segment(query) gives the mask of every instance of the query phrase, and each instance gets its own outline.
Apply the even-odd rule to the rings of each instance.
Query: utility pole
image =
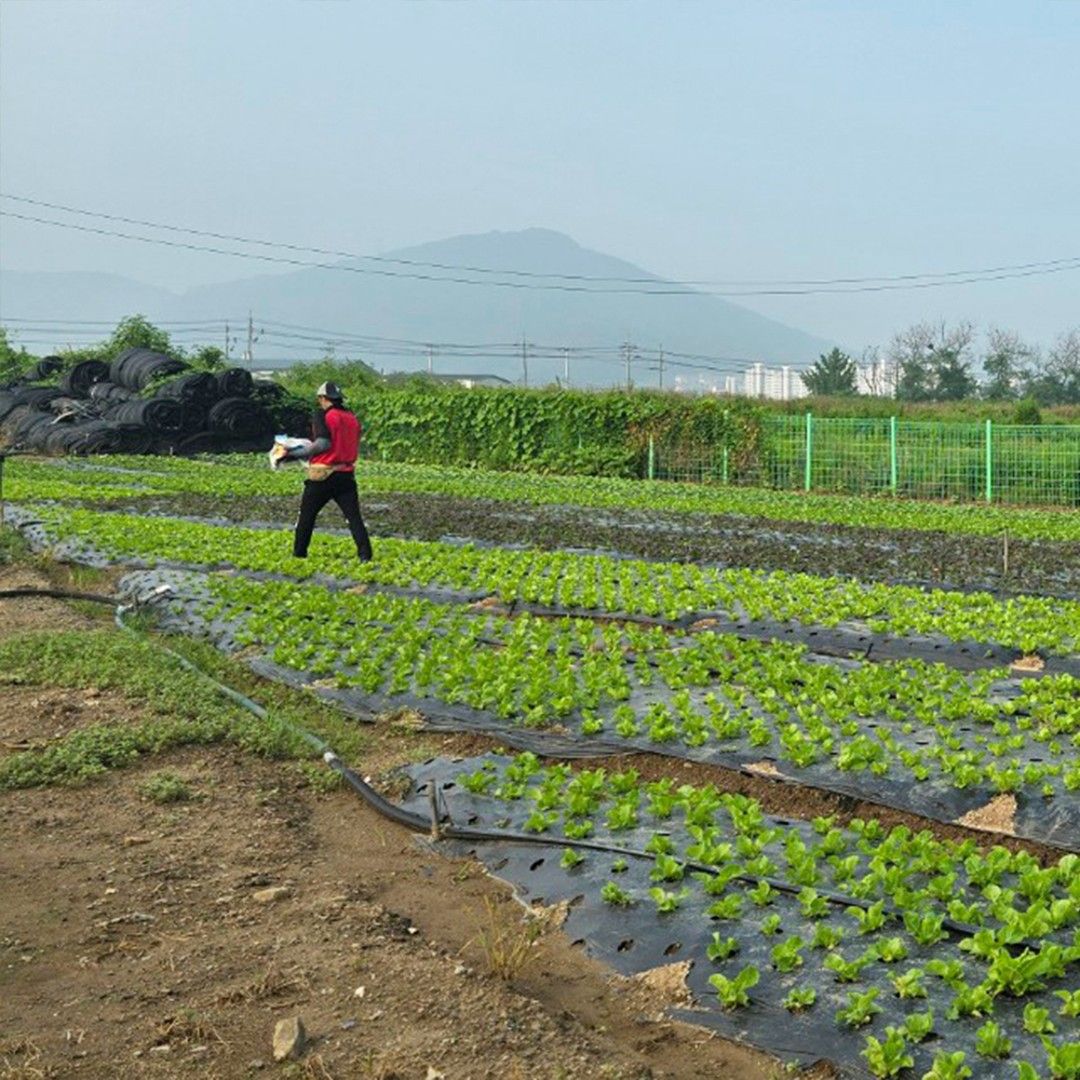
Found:
[[[247,346],[244,357],[247,367],[251,368],[253,364],[253,350],[255,342],[257,342],[261,336],[261,330],[257,333],[255,332],[252,313],[249,308],[249,316],[247,326]]]
[[[523,336],[521,346],[522,367],[523,379],[523,386],[528,388],[528,369],[527,346],[524,334]]]
[[[225,326],[225,332],[224,355],[225,361],[228,362],[230,354],[230,330],[228,321],[226,319]]]
[[[659,389],[663,391],[664,383],[664,352],[662,344],[658,351],[658,379]]]
[[[430,343],[427,347],[427,372],[429,376],[433,375],[434,346]]]
[[[569,387],[569,357],[570,351],[568,347],[563,347],[564,371],[563,381],[565,386]]]
[[[633,346],[627,340],[623,346],[625,365],[626,390],[630,392],[633,388],[631,369],[631,364],[633,352]]]

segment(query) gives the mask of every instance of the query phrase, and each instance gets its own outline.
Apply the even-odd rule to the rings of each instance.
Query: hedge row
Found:
[[[733,463],[755,458],[761,442],[760,409],[753,403],[731,399],[695,398],[656,393],[587,392],[563,390],[410,388],[396,391],[360,390],[349,399],[365,424],[365,456],[405,462],[468,465],[504,470],[529,470],[630,477],[647,475],[650,437],[670,452],[681,450],[689,454],[726,449]]]

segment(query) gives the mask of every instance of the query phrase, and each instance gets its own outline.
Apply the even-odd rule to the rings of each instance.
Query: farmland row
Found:
[[[291,557],[288,537],[274,531],[87,510],[43,507],[36,510],[54,538],[83,540],[114,559],[172,562],[204,567],[226,565],[246,571],[280,572],[299,579],[321,574],[342,581],[420,590],[433,588],[458,592],[464,600],[493,596],[505,603],[524,602],[568,611],[677,620],[710,615],[826,627],[857,623],[873,633],[940,635],[950,640],[992,643],[1030,653],[1038,650],[1066,654],[1076,651],[1080,642],[1080,602],[1031,596],[1000,600],[986,593],[929,590],[778,571],[722,570],[674,562],[648,562],[558,551],[516,550],[387,538],[380,540],[378,560],[359,565],[350,541],[341,537],[321,538],[318,560],[302,561]]]
[[[1080,541],[1080,523],[1075,514],[1059,511],[897,501],[893,499],[819,495],[656,481],[489,472],[453,467],[407,465],[372,461],[361,464],[361,488],[367,493],[426,493],[536,505],[555,505],[731,515],[775,520],[995,536],[1062,541]],[[8,463],[7,497],[17,499],[105,499],[186,492],[229,496],[293,494],[298,487],[298,476],[288,470],[272,472],[249,456],[206,462],[175,459],[103,458],[88,462],[47,462],[14,458]]]

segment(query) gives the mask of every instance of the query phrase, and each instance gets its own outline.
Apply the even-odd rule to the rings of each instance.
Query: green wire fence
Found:
[[[890,418],[825,418],[808,413],[802,416],[776,415],[764,417],[759,445],[738,452],[724,448],[698,448],[694,454],[684,446],[665,448],[661,439],[650,442],[647,476],[663,479],[762,486],[778,489],[853,494],[889,494],[914,498],[1035,505],[1080,506],[1080,425],[1016,425],[912,421]]]

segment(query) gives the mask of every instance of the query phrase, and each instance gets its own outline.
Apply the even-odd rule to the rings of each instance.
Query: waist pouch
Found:
[[[307,479],[314,481],[324,481],[336,471],[333,465],[308,463],[307,466]]]

